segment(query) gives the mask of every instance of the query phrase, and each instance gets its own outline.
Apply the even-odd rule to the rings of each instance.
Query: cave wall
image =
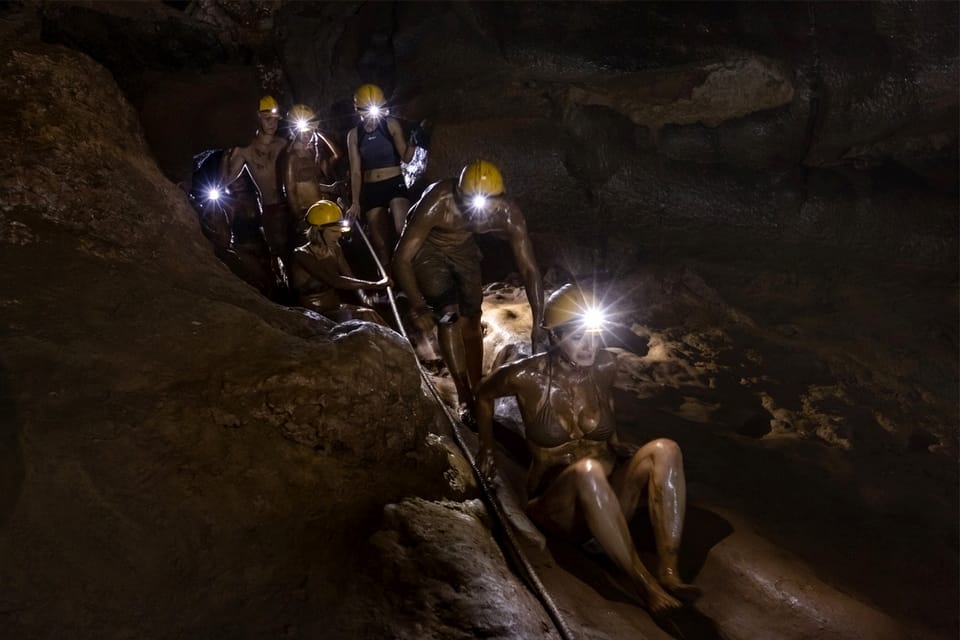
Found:
[[[737,252],[748,245],[799,244],[888,261],[944,267],[956,262],[958,98],[957,5],[953,3],[555,3],[548,9],[536,3],[376,3],[224,2],[207,0],[117,15],[99,3],[47,4],[42,12],[45,37],[81,48],[112,70],[141,112],[149,140],[166,174],[178,182],[188,179],[189,156],[205,148],[245,143],[253,133],[251,101],[261,91],[274,91],[285,107],[300,100],[316,107],[328,129],[343,137],[353,122],[350,96],[360,82],[378,82],[385,88],[395,114],[412,123],[429,117],[436,126],[425,182],[454,174],[470,157],[485,156],[503,167],[509,191],[527,210],[532,230],[579,234],[593,228],[596,245],[610,234],[628,233],[640,258],[702,250]],[[106,38],[119,24],[137,37]]]
[[[434,423],[435,409],[423,394],[409,344],[394,332],[364,323],[335,324],[313,313],[274,305],[234,276],[215,257],[184,194],[161,173],[150,151],[137,114],[106,69],[84,54],[30,37],[28,29],[0,50],[0,140],[6,156],[0,171],[0,588],[0,636],[5,638],[90,637],[318,637],[318,626],[344,638],[362,622],[342,601],[362,602],[371,595],[360,578],[343,585],[339,573],[356,570],[356,537],[371,533],[384,503],[409,494],[433,495],[447,455],[435,459],[423,448],[424,434]]]
[[[405,345],[386,333],[349,327],[332,333],[328,322],[269,305],[216,262],[175,182],[186,179],[194,151],[248,141],[254,125],[250,106],[262,90],[320,106],[332,130],[346,130],[352,90],[362,80],[382,83],[400,115],[412,121],[430,116],[437,124],[428,179],[453,174],[467,158],[482,154],[502,164],[509,188],[528,211],[534,232],[616,241],[640,258],[713,247],[743,254],[762,241],[807,243],[841,259],[856,254],[956,269],[956,4],[579,4],[421,3],[247,3],[210,0],[192,3],[26,2],[3,6],[0,34],[17,41],[15,54],[4,48],[0,130],[9,161],[0,176],[0,262],[3,268],[0,464],[0,608],[7,633],[32,638],[54,628],[83,628],[89,637],[269,637],[347,633],[377,589],[362,578],[344,585],[333,567],[348,562],[384,500],[435,490],[436,478],[416,450],[429,416]],[[905,357],[906,377],[930,375],[929,359]],[[955,362],[932,379],[954,398]],[[941,346],[940,325],[904,328]],[[381,552],[404,538],[403,525],[378,538]],[[791,287],[759,277],[787,297]],[[390,629],[389,612],[370,623]],[[415,638],[420,612],[408,621]]]

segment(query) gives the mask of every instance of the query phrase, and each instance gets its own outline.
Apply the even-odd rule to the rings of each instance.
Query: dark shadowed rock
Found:
[[[394,637],[403,639],[504,638],[554,638],[558,636],[546,614],[533,596],[510,571],[500,550],[493,542],[483,506],[479,501],[434,503],[413,499],[385,507],[383,528],[370,539],[380,556],[387,603],[399,620],[389,633]]]
[[[4,497],[0,505],[0,598],[6,635],[38,638],[74,628],[81,637],[185,636],[276,637],[306,622],[288,603],[304,601],[333,628],[345,623],[330,585],[328,556],[349,558],[352,529],[363,528],[382,503],[414,490],[416,473],[395,477],[388,470],[415,464],[419,443],[434,414],[422,391],[409,345],[395,333],[363,322],[338,327],[314,314],[271,304],[217,262],[182,191],[162,176],[148,151],[136,114],[105,70],[84,55],[59,47],[36,45],[2,52],[0,139],[7,157],[0,171],[0,305],[4,328],[0,341],[0,404],[4,409],[0,443]]]

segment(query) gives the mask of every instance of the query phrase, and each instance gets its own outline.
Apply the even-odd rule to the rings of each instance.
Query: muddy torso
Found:
[[[453,180],[446,180],[432,187],[438,191],[438,198],[427,213],[433,218],[433,225],[425,241],[440,248],[461,246],[471,235],[490,233],[499,237],[506,237],[510,224],[509,201],[496,199],[490,201],[490,206],[483,211],[473,211],[458,200],[455,195],[455,184]]]
[[[336,309],[340,303],[339,298],[334,287],[315,275],[311,270],[315,272],[322,271],[334,274],[338,273],[339,267],[339,246],[329,247],[325,245],[319,245],[308,244],[296,249],[291,271],[291,283],[303,306],[313,307],[319,310]],[[310,270],[306,268],[305,264],[310,264]]]
[[[528,490],[534,496],[542,487],[544,481],[578,460],[588,457],[596,459],[612,470],[614,457],[608,443],[616,428],[612,395],[612,387],[616,366],[615,358],[608,352],[600,350],[593,367],[581,369],[560,366],[551,362],[548,353],[533,357],[531,364],[516,378],[520,391],[516,396],[523,420],[529,449],[533,459],[530,472]]]
[[[243,149],[244,159],[258,187],[264,205],[279,203],[281,199],[278,188],[277,163],[279,155],[286,145],[285,141],[279,138],[272,137],[266,138],[258,136],[251,145]]]

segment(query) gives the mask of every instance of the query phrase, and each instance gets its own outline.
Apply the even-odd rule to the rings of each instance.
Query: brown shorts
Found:
[[[443,308],[455,304],[459,306],[459,314],[464,317],[480,317],[482,309],[481,253],[473,237],[469,237],[462,245],[450,248],[439,248],[425,241],[413,261],[413,266],[417,281],[427,303],[439,314]]]

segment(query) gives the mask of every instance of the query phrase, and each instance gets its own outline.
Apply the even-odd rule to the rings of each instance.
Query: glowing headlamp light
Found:
[[[470,197],[470,205],[473,209],[482,210],[486,207],[488,200],[487,196],[481,194]]]
[[[302,118],[295,121],[295,127],[298,132],[302,133],[310,131],[312,127],[311,123],[307,120]]]
[[[383,110],[377,105],[369,105],[363,112],[365,116],[376,119],[383,115]]]
[[[583,312],[581,321],[583,328],[587,334],[598,334],[603,332],[606,322],[606,315],[602,309],[596,308],[589,308]]]
[[[207,190],[207,199],[210,201],[217,201],[221,196],[221,192],[219,188],[214,187]]]

